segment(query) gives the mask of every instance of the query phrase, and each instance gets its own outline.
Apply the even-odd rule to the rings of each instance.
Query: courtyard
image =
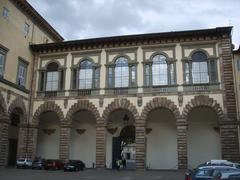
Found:
[[[88,169],[83,171],[77,172],[50,171],[42,170],[21,169],[9,168],[0,168],[0,179],[3,180],[44,180],[80,180],[82,179],[87,180],[142,180],[179,180],[184,179],[184,171],[127,171],[105,170],[96,170]]]

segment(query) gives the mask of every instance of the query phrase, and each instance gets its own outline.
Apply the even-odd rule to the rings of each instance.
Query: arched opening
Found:
[[[188,121],[188,130],[187,134],[188,140],[188,164],[189,168],[194,168],[198,165],[206,161],[213,159],[221,159],[221,149],[220,132],[218,122],[218,117],[215,111],[208,107],[200,106],[202,107],[195,107],[189,114],[187,119]]]
[[[116,161],[119,160],[123,160],[122,162],[126,161],[124,168],[129,169],[135,169],[136,165],[135,161],[136,157],[135,130],[135,121],[133,116],[132,113],[127,110],[123,109],[118,109],[112,112],[111,112],[108,118],[107,125],[106,130],[107,128],[106,137],[106,167],[109,168],[116,168]]]
[[[14,108],[10,115],[10,123],[8,131],[8,166],[14,166],[16,162],[17,156],[18,145],[19,131],[19,127],[21,120],[23,117],[23,113],[21,109],[19,108]]]
[[[169,109],[163,108],[156,108],[149,113],[147,117],[146,124],[146,168],[149,169],[177,169],[178,160],[177,153],[177,139],[176,124],[176,120],[174,115]]]
[[[36,156],[45,159],[59,159],[59,145],[60,139],[59,135],[60,129],[60,121],[58,116],[55,112],[51,111],[45,111],[47,112],[43,112],[39,117],[39,124],[37,142],[37,147]]]
[[[69,159],[72,160],[80,160],[84,162],[87,168],[95,168],[96,162],[96,120],[92,112],[88,110],[80,110],[73,114],[72,119],[72,126],[70,140]]]

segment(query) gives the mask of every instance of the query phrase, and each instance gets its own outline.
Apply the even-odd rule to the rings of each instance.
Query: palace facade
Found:
[[[83,160],[88,168],[113,168],[117,159],[124,158],[129,169],[184,169],[195,166],[210,159],[227,159],[233,161],[239,161],[239,142],[238,131],[239,123],[237,113],[232,63],[233,57],[232,51],[231,36],[232,27],[218,27],[209,29],[109,37],[71,41],[43,43],[33,43],[29,46],[32,56],[28,75],[30,79],[28,89],[24,95],[16,93],[12,86],[5,90],[6,83],[0,82],[1,91],[0,98],[0,139],[1,165],[8,165],[15,152],[15,157],[39,157],[47,159],[59,159],[65,161],[72,159]],[[8,73],[8,69],[15,71],[6,65],[4,73]],[[5,58],[7,64],[9,60],[7,51]],[[11,146],[11,139],[18,143]]]

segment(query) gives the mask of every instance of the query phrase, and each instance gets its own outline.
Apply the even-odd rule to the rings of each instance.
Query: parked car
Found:
[[[64,171],[79,171],[84,169],[85,168],[85,164],[81,161],[75,160],[70,160],[69,162],[64,165]]]
[[[238,163],[234,163],[230,161],[224,160],[212,160],[208,161],[198,166],[198,167],[205,166],[215,166],[213,165],[220,166],[228,166],[235,167],[240,169],[240,164]]]
[[[64,164],[59,160],[46,160],[44,167],[46,170],[58,170],[63,169]]]
[[[17,159],[16,163],[16,167],[19,168],[31,168],[32,166],[32,160],[27,158],[20,158],[18,159]]]
[[[240,172],[222,172],[221,175],[221,179],[230,180],[240,180]]]
[[[37,159],[33,161],[32,165],[32,169],[44,169],[45,167],[45,163],[46,163],[44,159]]]
[[[221,166],[214,166],[206,165],[208,166],[203,166],[199,167],[195,170],[188,172],[185,175],[185,180],[219,180],[223,179],[222,176],[225,173],[240,173],[240,169],[239,169],[235,167],[219,165]]]

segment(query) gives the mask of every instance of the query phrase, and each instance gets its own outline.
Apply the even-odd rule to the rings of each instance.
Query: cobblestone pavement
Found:
[[[72,172],[54,171],[38,170],[24,169],[4,168],[0,168],[0,180],[184,180],[184,171],[127,171],[105,170],[86,170],[78,172]]]

